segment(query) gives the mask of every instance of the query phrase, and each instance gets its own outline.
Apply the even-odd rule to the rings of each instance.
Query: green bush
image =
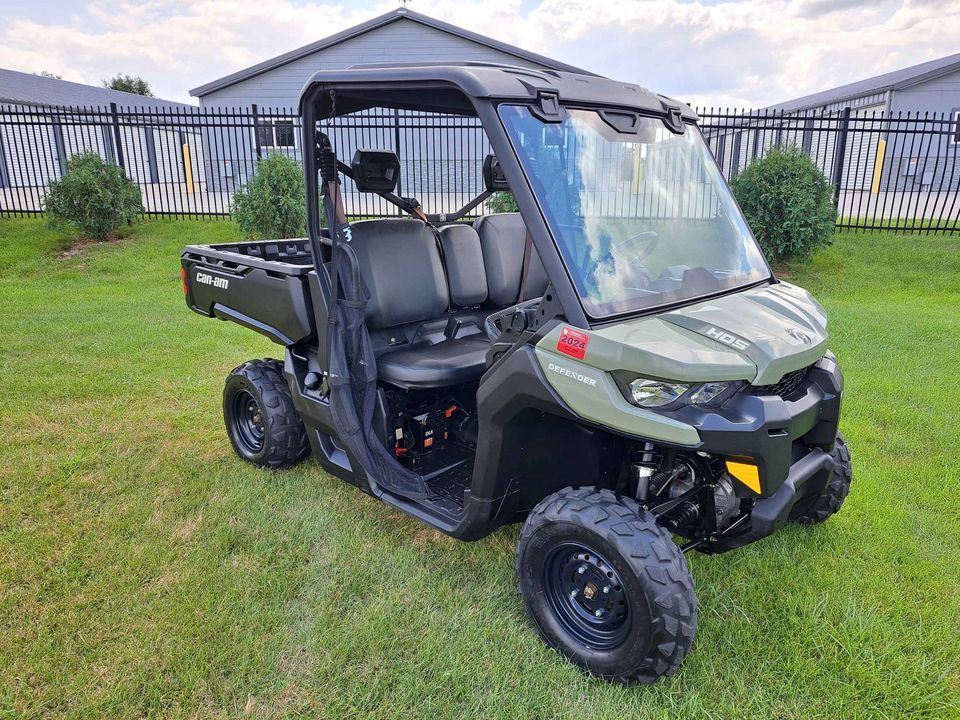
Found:
[[[303,237],[306,233],[305,187],[302,167],[286,154],[271,154],[257,162],[255,174],[246,186],[234,193],[232,215],[244,235],[251,239],[266,239]]]
[[[127,178],[123,170],[116,165],[108,162],[95,153],[88,152],[72,156],[67,163],[67,171],[64,177],[50,182],[45,206],[48,222],[56,228],[78,231],[85,239],[103,240],[116,233],[122,226],[132,224],[138,214],[143,211],[140,190],[134,182]]]
[[[494,213],[502,213],[517,212],[518,208],[514,196],[509,191],[498,191],[491,196],[486,202],[489,212]]]
[[[732,183],[732,189],[747,218],[752,231],[770,260],[776,263],[785,261],[806,260],[816,248],[831,241],[837,216],[832,200],[833,189],[825,176],[802,150],[792,147],[785,149],[774,148],[764,157],[751,163]]]

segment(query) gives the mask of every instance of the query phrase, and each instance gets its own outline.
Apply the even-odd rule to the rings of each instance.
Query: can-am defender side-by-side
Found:
[[[247,361],[228,376],[222,401],[228,435],[239,456],[261,467],[280,469],[313,454],[327,471],[457,539],[478,540],[504,524],[523,522],[515,560],[520,589],[528,616],[547,643],[585,670],[612,681],[650,682],[676,671],[691,645],[697,625],[697,603],[684,552],[725,552],[769,535],[788,521],[820,522],[839,509],[851,484],[851,457],[837,432],[843,380],[827,342],[825,311],[806,291],[774,278],[714,162],[690,108],[636,86],[593,76],[476,64],[366,67],[315,74],[300,96],[309,238],[187,247],[181,256],[187,304],[202,315],[238,322],[285,347],[284,360]],[[436,214],[406,194],[417,180],[391,149],[333,148],[338,119],[380,109],[407,117],[419,111],[471,120],[492,150],[483,163],[484,190],[454,213]],[[474,157],[448,157],[455,144],[417,135],[405,152],[443,153],[429,171],[457,188]],[[346,188],[397,208],[394,217],[347,222]],[[488,214],[464,221],[494,191],[510,188],[520,213]],[[350,214],[370,215],[368,203]]]

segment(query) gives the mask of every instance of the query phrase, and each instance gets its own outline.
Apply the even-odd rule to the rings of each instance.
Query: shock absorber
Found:
[[[699,509],[697,505],[689,501],[685,501],[678,507],[662,518],[662,524],[672,532],[677,532],[683,529],[693,526],[699,520]]]

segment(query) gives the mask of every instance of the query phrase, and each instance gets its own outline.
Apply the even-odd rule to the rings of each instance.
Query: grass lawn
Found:
[[[960,718],[960,238],[849,233],[790,278],[814,291],[831,313],[833,345],[847,376],[844,428],[855,462],[854,488],[841,514],[817,529],[791,527],[753,546],[720,557],[690,556],[700,602],[700,627],[693,651],[679,675],[650,688],[622,688],[585,677],[542,644],[525,621],[512,570],[516,526],[474,544],[457,543],[324,474],[314,462],[279,473],[261,472],[235,458],[222,428],[219,393],[229,369],[250,357],[277,356],[281,349],[240,326],[206,320],[186,310],[180,289],[178,255],[183,244],[232,238],[231,226],[216,222],[149,222],[120,243],[64,254],[65,240],[34,220],[1,220],[0,225],[0,418],[0,717],[310,717],[695,718]]]

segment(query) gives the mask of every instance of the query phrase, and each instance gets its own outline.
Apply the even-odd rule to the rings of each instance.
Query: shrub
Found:
[[[296,161],[280,153],[269,155],[257,162],[255,174],[246,186],[236,191],[234,195],[232,214],[244,235],[251,239],[264,239],[303,237],[306,233],[305,189],[302,168]]]
[[[752,231],[770,260],[775,263],[796,260],[806,260],[818,246],[831,242],[837,215],[832,200],[832,187],[825,176],[802,150],[792,147],[785,149],[774,148],[764,157],[751,163],[732,183],[732,189],[747,218]]]
[[[517,212],[518,208],[514,196],[509,191],[498,191],[493,194],[486,202],[487,207],[491,213],[502,213]]]
[[[140,190],[117,165],[107,162],[96,153],[88,152],[72,156],[67,163],[67,171],[62,179],[50,181],[45,206],[48,221],[53,227],[68,228],[79,232],[86,239],[103,240],[117,232],[122,226],[131,224],[143,209]]]

